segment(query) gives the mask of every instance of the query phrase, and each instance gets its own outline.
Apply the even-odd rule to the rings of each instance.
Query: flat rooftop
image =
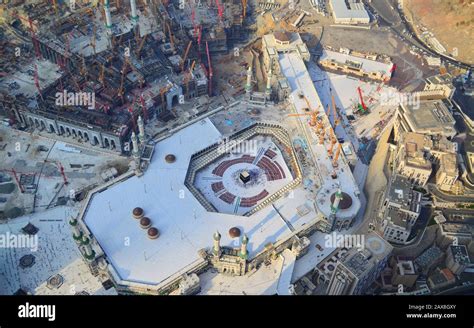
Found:
[[[448,85],[452,85],[452,82],[453,78],[451,74],[447,73],[445,74],[441,74],[430,77],[425,80],[430,84],[434,84],[439,85],[437,84]]]
[[[356,248],[352,248],[346,253],[341,261],[344,265],[347,268],[357,277],[361,277],[366,272],[372,270],[377,263],[387,257],[391,252],[393,248],[390,244],[377,234],[375,232],[371,232],[366,235],[366,239],[363,250],[359,250]]]
[[[402,209],[408,210],[419,213],[421,209],[420,203],[422,194],[412,189],[412,185],[408,178],[400,175],[396,175],[393,181],[391,181],[388,192],[387,197],[391,202],[401,205]]]
[[[317,195],[317,208],[328,218],[331,214],[331,204],[330,197],[339,187],[352,198],[352,205],[348,208],[338,212],[338,218],[348,218],[356,216],[361,206],[359,196],[360,192],[350,168],[346,162],[344,156],[341,154],[338,167],[334,168],[327,152],[327,144],[328,140],[323,144],[319,144],[319,139],[315,134],[307,122],[306,117],[299,117],[304,133],[312,152],[313,160],[319,168],[320,189]],[[308,106],[304,99],[300,99],[299,94],[304,94],[313,110],[318,110],[325,126],[331,125],[328,118],[324,112],[324,106],[321,102],[310,75],[307,70],[304,60],[296,53],[281,53],[279,56],[279,63],[283,74],[285,75],[292,90],[290,97],[294,106],[296,113],[303,114]],[[332,179],[331,174],[335,171],[337,174],[337,179]]]
[[[222,234],[221,245],[231,247],[239,246],[239,241],[230,237],[228,232],[231,227],[237,227],[249,237],[248,251],[251,258],[264,249],[266,244],[290,237],[292,233],[289,225],[297,229],[316,219],[316,214],[304,193],[303,187],[295,189],[295,197],[284,196],[275,203],[278,213],[272,206],[267,206],[249,217],[215,212],[208,212],[184,185],[190,159],[193,154],[221,140],[222,136],[209,119],[204,119],[191,125],[156,144],[153,158],[147,171],[140,177],[134,176],[122,182],[117,183],[100,192],[94,194],[82,218],[106,254],[114,270],[122,281],[134,283],[157,284],[203,261],[198,253],[200,249],[212,247],[213,233],[218,230]],[[160,230],[160,236],[153,240],[149,239],[136,220],[130,214],[135,207],[141,207],[144,211],[144,215],[150,218],[153,226]],[[310,211],[300,217],[297,208],[308,202]],[[175,154],[177,160],[173,163],[167,163],[164,159],[167,154]],[[127,246],[124,242],[125,238],[130,241]],[[286,218],[285,221],[278,212]]]
[[[386,218],[390,219],[391,223],[399,227],[403,228],[407,231],[409,231],[409,227],[407,217],[408,219],[408,217],[407,213],[402,212],[395,208],[390,208],[387,213]]]
[[[431,134],[440,134],[453,135],[457,132],[454,127],[455,121],[446,104],[441,100],[422,100],[418,103],[412,104],[401,104],[400,108],[403,112],[403,115],[414,132],[417,132]]]
[[[455,246],[456,245],[451,245],[450,247],[450,251],[452,254],[455,261],[462,264],[470,264],[470,260],[467,248],[463,245],[459,245]]]
[[[386,63],[372,60],[365,58],[357,57],[352,55],[334,51],[326,49],[324,49],[321,56],[319,60],[326,60],[333,61],[351,66],[353,66],[353,64],[357,64],[357,67],[366,72],[382,72],[384,75],[391,76],[392,63]]]
[[[369,16],[362,2],[357,2],[353,0],[330,0],[331,5],[335,16],[338,18],[366,19],[369,19]]]

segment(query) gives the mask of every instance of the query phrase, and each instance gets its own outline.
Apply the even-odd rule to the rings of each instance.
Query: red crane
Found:
[[[60,162],[58,160],[57,164],[59,168],[60,172],[64,182],[64,185],[68,185],[69,183],[65,174],[64,169],[64,168]]]
[[[64,183],[64,185],[68,185],[69,183],[65,174],[63,164],[62,166],[61,162],[57,161],[47,160],[47,159],[43,161],[46,163],[53,163],[57,165],[58,170],[60,173],[63,179]]]
[[[39,78],[38,71],[36,63],[34,65],[34,82],[39,94],[41,99],[43,100],[41,89],[39,83]]]
[[[22,185],[21,184],[16,171],[12,168],[11,170],[1,170],[7,172],[12,173],[15,179],[17,185],[21,193],[24,193],[25,191]]]
[[[364,111],[368,110],[367,109],[367,107],[364,102],[361,88],[359,86],[357,89],[359,94],[360,100],[361,105]]]
[[[223,9],[220,3],[219,4],[219,0],[216,0],[216,4],[218,12],[218,14],[220,18],[221,22],[222,21],[223,15]]]
[[[206,43],[206,49],[208,62],[209,70],[209,96],[212,96],[212,81],[213,73],[211,61],[208,44],[207,40]]]
[[[394,63],[390,69],[389,72],[392,73],[394,72],[397,67],[395,63]]]
[[[134,99],[129,108],[128,109],[129,113],[131,114],[131,118],[133,126],[134,131],[136,131],[136,122],[134,113],[133,108],[135,104],[136,98],[136,94],[134,98]]]
[[[202,35],[202,27],[203,26],[199,25],[198,30],[197,41],[198,39],[198,44],[200,47]]]

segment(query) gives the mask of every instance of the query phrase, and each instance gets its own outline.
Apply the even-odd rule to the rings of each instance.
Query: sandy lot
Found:
[[[437,38],[447,50],[451,54],[454,48],[458,49],[458,58],[463,61],[470,63],[474,63],[474,44],[472,41],[474,38],[474,6],[470,5],[471,1],[465,0],[406,0],[404,10],[408,18],[415,22],[415,26],[420,23],[427,27],[429,31],[433,32]]]

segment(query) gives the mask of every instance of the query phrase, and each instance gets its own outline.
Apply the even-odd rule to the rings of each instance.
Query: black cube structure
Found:
[[[250,181],[250,175],[248,171],[242,171],[240,174],[240,179],[244,184]]]

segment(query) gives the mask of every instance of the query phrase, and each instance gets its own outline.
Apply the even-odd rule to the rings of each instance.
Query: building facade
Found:
[[[385,239],[390,242],[400,244],[406,244],[411,234],[412,229],[416,222],[421,211],[421,203],[422,193],[414,190],[409,180],[401,175],[396,175],[390,184],[385,196],[385,201],[382,208],[383,214],[383,219],[380,225],[379,230]]]
[[[436,175],[436,184],[439,189],[447,192],[451,191],[457,180],[458,179],[459,173],[457,162],[457,156],[454,154],[446,154],[441,157],[441,160]]]
[[[467,267],[471,265],[471,263],[466,245],[451,245],[447,250],[446,265],[448,269],[452,271],[455,275],[459,275],[464,272]]]

